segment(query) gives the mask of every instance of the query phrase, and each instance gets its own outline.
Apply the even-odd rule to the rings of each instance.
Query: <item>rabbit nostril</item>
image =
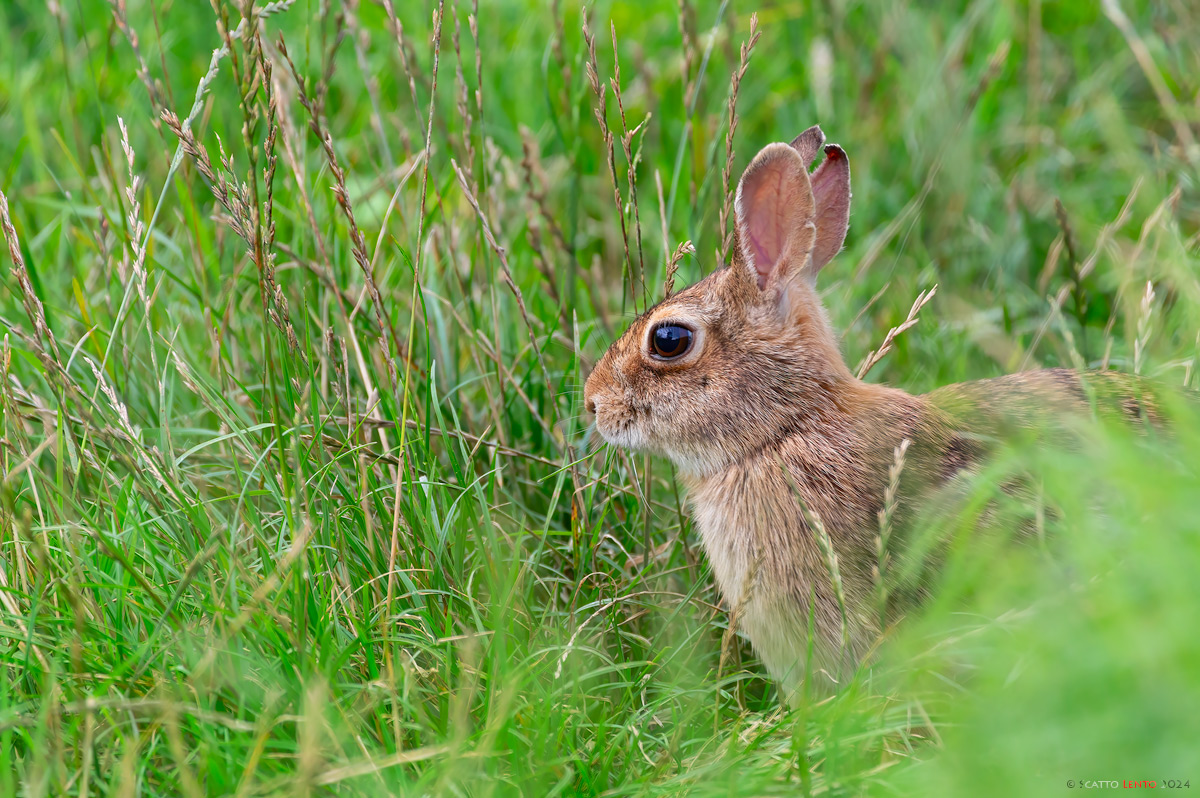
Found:
[[[591,398],[587,398],[585,402],[585,408],[588,413],[594,415],[596,410],[595,405],[595,401]]]

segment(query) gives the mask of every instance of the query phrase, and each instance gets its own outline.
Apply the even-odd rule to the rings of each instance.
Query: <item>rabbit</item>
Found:
[[[900,488],[900,513],[914,507],[920,493],[943,485],[979,462],[990,439],[1069,413],[1083,413],[1094,394],[1077,373],[1060,368],[949,386],[921,396],[857,379],[847,366],[815,286],[817,276],[842,247],[848,228],[851,192],[848,156],[814,125],[790,143],[770,143],[755,156],[740,179],[735,198],[735,241],[730,262],[642,314],[600,359],[584,384],[585,410],[595,415],[595,429],[608,444],[670,458],[676,467],[719,590],[764,665],[788,696],[795,697],[807,662],[831,679],[863,658],[880,634],[874,566],[879,519],[897,447],[909,440]],[[1100,389],[1116,397],[1129,393],[1119,378],[1092,374]],[[1134,417],[1154,412],[1148,401],[1125,397],[1122,411]],[[835,587],[823,540],[831,542],[841,584]],[[809,167],[822,150],[825,160],[810,174]]]

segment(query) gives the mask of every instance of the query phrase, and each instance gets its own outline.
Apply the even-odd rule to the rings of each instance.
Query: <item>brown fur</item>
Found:
[[[815,196],[806,168],[825,138],[812,128],[789,145],[770,145],[749,165],[739,187],[734,262],[645,312],[605,354],[587,380],[584,398],[601,434],[609,443],[666,456],[677,465],[720,590],[729,606],[742,606],[741,626],[774,676],[790,694],[803,674],[810,611],[815,622],[817,666],[826,671],[860,658],[878,633],[873,566],[878,522],[896,446],[910,440],[899,511],[905,515],[922,494],[947,482],[982,458],[987,440],[1087,406],[1089,399],[1077,374],[1060,369],[950,386],[920,397],[856,379],[847,367],[814,286],[817,271],[840,248],[848,220],[849,170],[843,150],[827,146],[820,193]],[[653,327],[664,322],[684,324],[697,332],[693,348],[676,362],[653,358],[646,345]],[[827,560],[803,510],[822,522],[838,558],[849,638],[843,647],[841,611]],[[1126,412],[1145,412],[1145,400],[1125,407]]]

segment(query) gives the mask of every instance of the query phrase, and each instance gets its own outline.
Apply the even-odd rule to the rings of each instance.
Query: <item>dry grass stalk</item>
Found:
[[[429,183],[429,166],[432,155],[432,130],[436,105],[436,94],[444,11],[444,0],[440,0],[433,14],[432,53],[432,69],[430,85],[430,94],[421,166],[422,170],[413,281],[411,300],[411,311],[408,337],[410,345],[414,336],[417,313],[417,295],[421,282],[422,255],[424,251],[425,222]],[[403,357],[405,364],[403,412],[407,414],[407,407],[404,403],[407,399],[409,371],[413,368],[410,348]],[[399,517],[398,508],[400,481],[398,476],[396,488],[397,508],[395,522]],[[404,451],[404,436],[402,431],[400,451]],[[389,578],[389,598],[391,594],[391,579]],[[393,384],[397,385],[395,376],[393,372]],[[403,49],[403,39],[399,43]]]
[[[1097,264],[1100,254],[1108,245],[1116,231],[1122,228],[1132,217],[1133,208],[1143,182],[1143,178],[1137,177],[1116,218],[1103,226],[1097,236],[1095,245],[1088,257],[1076,271],[1076,282],[1081,283],[1093,270]],[[1063,305],[1074,287],[1069,283],[1062,286],[1052,301],[1052,310],[1042,322],[1027,349],[1019,370],[1025,370],[1042,339],[1056,317],[1056,313]],[[1151,218],[1159,213],[1158,209]],[[1160,204],[1160,210],[1166,205]]]
[[[313,775],[312,784],[319,787],[331,785],[352,779],[359,779],[365,776],[376,774],[389,768],[446,756],[451,753],[452,747],[448,745],[432,745],[402,751],[381,757],[373,757],[330,768]]]
[[[152,301],[148,291],[148,278],[145,262],[148,240],[145,236],[145,226],[141,218],[142,210],[139,196],[142,183],[135,170],[135,153],[129,140],[127,128],[123,119],[118,116],[118,123],[121,134],[121,147],[126,159],[128,182],[125,193],[129,204],[127,219],[132,273],[138,293],[149,319]],[[159,373],[156,349],[151,340],[150,352],[152,367],[155,374]]]
[[[263,174],[266,197],[263,203],[263,248],[268,255],[272,268],[268,271],[273,281],[275,276],[273,267],[275,258],[274,247],[276,232],[273,213],[274,205],[274,179],[277,167],[276,145],[280,127],[278,119],[278,103],[274,92],[273,65],[265,56],[261,38],[256,36],[261,82],[267,115],[266,125],[267,135],[263,145],[263,152],[265,161]]]
[[[1144,363],[1145,351],[1151,331],[1150,323],[1153,310],[1153,304],[1155,297],[1155,293],[1152,281],[1147,281],[1140,304],[1140,312],[1137,327],[1137,332],[1134,342],[1134,373],[1140,376]]]
[[[570,106],[569,94],[572,78],[572,71],[566,59],[563,46],[565,39],[564,15],[560,7],[560,0],[551,0],[551,13],[554,20],[555,32],[551,42],[551,49],[553,57],[558,64],[562,81],[562,85],[559,98],[564,112],[569,112]],[[477,15],[477,8],[478,0],[475,1]]]
[[[379,141],[380,150],[385,164],[389,170],[394,168],[395,162],[388,141],[388,136],[383,124],[381,109],[379,84],[374,71],[367,60],[367,48],[370,43],[370,37],[366,30],[361,27],[357,16],[358,0],[350,0],[343,5],[347,29],[352,42],[359,73],[363,79],[371,109],[370,119],[372,127]]]
[[[333,372],[333,377],[329,382],[332,388],[335,405],[341,405],[349,413],[349,390],[343,390],[344,380],[348,379],[348,369],[342,368],[346,358],[345,341],[336,335],[332,327],[327,327],[323,339],[323,345],[326,362],[330,364]],[[337,347],[337,343],[341,344],[340,353]],[[347,434],[349,435],[350,428],[347,424]]]
[[[726,665],[733,653],[737,627],[756,589],[763,559],[763,554],[759,553],[752,561],[743,578],[738,600],[730,610],[726,629],[723,634],[719,657],[716,681],[719,683],[725,671]]]
[[[657,201],[658,205],[660,226],[660,232],[664,257],[669,259],[670,248],[668,228],[668,215],[665,202],[661,172],[656,168],[654,174]]]
[[[102,441],[109,447],[108,452],[132,473],[141,473],[147,470],[147,460],[153,473],[161,474],[166,464],[160,451],[155,447],[145,447],[140,440],[140,431],[130,421],[125,409],[125,418],[114,427],[92,411],[92,406],[99,404],[86,394],[79,385],[69,379],[63,370],[48,372],[53,381],[64,393],[77,400],[75,404],[76,414],[66,412],[65,404],[53,409],[49,403],[16,382],[15,378],[4,386],[4,391],[11,392],[13,400],[26,409],[19,414],[27,419],[38,418],[50,438],[54,438],[56,422],[63,417],[73,426],[87,429],[90,439]],[[110,487],[117,488],[121,481],[107,464],[103,466],[89,447],[75,447],[68,436],[66,444],[79,455],[79,461],[91,467],[101,479],[110,479]],[[106,382],[102,380],[97,383],[98,392],[105,394],[109,407],[120,415],[125,406]],[[169,495],[183,502],[181,491],[172,484],[165,485]],[[160,493],[147,496],[155,507],[163,507]],[[95,374],[99,367],[92,359],[83,354],[83,358]],[[120,448],[118,444],[132,444],[136,453],[132,456]],[[21,337],[32,346],[34,342],[26,336]],[[140,575],[134,575],[135,579],[141,581]]]
[[[91,439],[104,441],[110,445],[109,453],[132,473],[149,471],[164,489],[163,493],[148,495],[150,502],[157,508],[162,508],[161,495],[167,495],[180,503],[190,502],[176,485],[164,477],[164,458],[157,448],[145,446],[141,440],[140,431],[131,421],[127,408],[107,381],[101,368],[89,357],[81,355],[97,379],[97,386],[118,418],[118,426],[114,429],[92,411],[94,401],[67,373],[59,362],[57,345],[45,322],[40,302],[30,289],[31,302],[26,303],[26,309],[34,328],[34,336],[29,336],[1,318],[0,322],[20,336],[39,358],[52,385],[76,400],[77,416],[65,414],[65,406],[53,409],[36,395],[22,388],[14,379],[5,381],[0,391],[1,403],[7,402],[10,391],[14,399],[33,409],[45,425],[48,440],[55,440],[54,428],[50,424],[64,417],[74,426],[86,428]],[[110,469],[100,464],[89,449],[77,449],[68,436],[65,444],[102,478],[110,474]],[[3,228],[12,253],[17,240],[9,216],[6,196],[0,191],[0,224]],[[24,302],[28,277],[20,274],[25,268],[23,260],[18,263],[14,258],[14,274],[21,288]],[[8,373],[8,346],[5,338],[3,350],[4,374]],[[117,447],[118,443],[130,444],[134,451],[133,456]],[[149,585],[143,585],[160,606]],[[122,559],[118,552],[109,551],[111,557]],[[135,573],[134,578],[142,583],[141,576]]]
[[[340,306],[342,289],[333,281],[332,266],[325,244],[324,236],[317,222],[307,188],[307,180],[303,161],[297,154],[298,147],[296,141],[299,136],[288,109],[288,105],[275,99],[276,116],[280,129],[285,158],[294,177],[306,218],[312,231],[314,240],[324,268],[324,275],[338,295]],[[277,98],[282,92],[281,77],[272,69],[269,75],[272,82],[272,95]],[[342,311],[343,318],[347,315],[343,306]]]
[[[408,336],[410,345],[414,337],[417,315],[417,298],[421,283],[422,254],[424,249],[424,225],[428,188],[429,163],[432,156],[431,147],[444,8],[444,0],[440,0],[433,16],[432,52],[433,56],[429,104],[425,132],[417,234]],[[404,477],[412,467],[406,460],[407,451],[406,440],[407,426],[401,428],[398,452],[400,462],[397,466],[394,486],[387,580],[383,618],[391,617],[396,580],[396,565],[400,549],[400,530],[402,526],[408,534],[409,528],[400,511]],[[410,376],[412,365],[411,349],[406,357],[403,381],[403,393],[400,399],[402,419],[408,421]],[[385,657],[388,674],[394,674],[394,664],[390,650]],[[393,386],[400,387],[393,372]]]
[[[1150,240],[1150,233],[1157,227],[1163,224],[1164,220],[1168,220],[1178,211],[1178,207],[1183,191],[1183,185],[1176,185],[1174,189],[1164,198],[1147,218],[1140,229],[1138,241],[1128,259],[1131,264],[1140,260]]]
[[[226,170],[232,165],[221,146],[220,150],[221,170],[215,168],[206,148],[198,140],[193,132],[171,111],[167,110],[162,113],[162,120],[168,128],[179,140],[184,152],[192,159],[200,173],[208,182],[214,196],[229,214],[223,219],[238,236],[249,246],[253,247],[255,238],[251,216],[252,202],[247,195],[248,188],[226,178]]]
[[[698,38],[694,7],[689,0],[679,0],[679,21],[684,57],[683,72],[684,94],[683,100],[684,128],[681,134],[674,163],[681,168],[685,152],[689,147],[697,163],[701,157],[694,119],[699,99],[700,90],[709,60],[717,39],[720,24],[727,3],[722,3],[719,7],[697,68],[697,46]],[[695,171],[689,168],[687,186],[689,205],[693,214],[697,211],[698,190]],[[668,206],[673,209],[675,204],[677,181],[680,175],[678,170],[673,178]]]
[[[1190,388],[1192,380],[1192,374],[1195,372],[1198,360],[1200,360],[1200,332],[1197,332],[1192,356],[1185,365],[1182,384],[1184,388]]]
[[[209,60],[209,67],[196,85],[196,94],[193,98],[191,108],[180,125],[185,130],[190,130],[204,106],[204,97],[208,95],[209,89],[216,78],[223,59],[232,52],[232,42],[241,39],[251,27],[249,19],[243,17],[237,28],[232,31],[222,28],[222,46],[212,51],[212,56]],[[258,22],[288,10],[296,0],[276,0],[256,9],[254,17]],[[170,163],[169,174],[174,174],[184,153],[181,143]],[[162,108],[160,115],[168,113],[166,108]],[[150,220],[150,227],[154,226],[154,220]]]
[[[690,254],[695,254],[696,250],[691,241],[688,240],[681,243],[675,250],[668,261],[666,269],[666,275],[664,283],[664,298],[670,297],[673,291],[675,275],[684,256]]]
[[[455,13],[452,41],[455,54],[456,102],[456,107],[462,122],[462,128],[461,132],[464,156],[464,171],[470,179],[476,193],[478,193],[478,185],[474,176],[475,153],[472,141],[472,134],[473,122],[469,97],[469,91],[462,67],[462,58],[460,42],[461,28],[457,13]]]
[[[1063,341],[1073,368],[1079,371],[1085,371],[1087,367],[1087,362],[1076,345],[1075,338],[1060,309],[1051,305],[1051,315],[1057,321],[1064,340]]]
[[[257,204],[251,184],[256,184],[255,176],[251,173],[251,183],[240,182],[234,176],[234,164],[231,156],[225,153],[218,136],[220,168],[215,167],[205,147],[196,137],[193,131],[170,110],[163,112],[162,121],[179,140],[183,152],[190,157],[209,185],[211,193],[226,210],[217,217],[231,228],[248,247],[248,253],[260,272],[262,299],[266,315],[285,337],[293,351],[300,354],[299,343],[290,320],[287,301],[275,278],[275,254],[271,251],[274,240],[273,205],[273,182],[275,167],[274,146],[278,131],[274,109],[273,94],[267,99],[271,110],[268,115],[269,130],[266,145],[268,153],[266,172],[268,187],[266,214],[268,220],[267,233],[263,233]],[[270,86],[269,71],[264,78]]]
[[[642,289],[644,305],[649,306],[649,297],[646,282],[639,208],[636,184],[636,168],[638,160],[633,153],[632,144],[634,138],[645,126],[649,120],[649,116],[631,130],[628,124],[620,87],[621,83],[620,62],[615,23],[610,23],[614,60],[614,76],[610,82],[617,104],[622,127],[621,142],[627,165],[627,180],[629,201],[633,212],[635,237],[638,255],[637,277]]]
[[[16,281],[23,306],[34,330],[35,353],[50,374],[65,373],[62,368],[56,339],[46,320],[44,308],[32,285],[20,247],[19,241],[10,216],[7,196],[0,189],[0,225],[7,243],[12,265],[11,273]]]
[[[733,236],[733,230],[729,224],[729,220],[733,202],[733,194],[731,183],[734,154],[734,142],[738,119],[736,108],[741,82],[747,72],[750,57],[761,35],[758,26],[757,14],[752,12],[748,39],[741,44],[739,65],[731,77],[730,93],[727,107],[726,156],[722,172],[722,192],[723,202],[720,215],[719,226],[722,237],[722,242],[719,263],[725,263],[728,258]]]
[[[501,267],[501,276],[516,300],[519,312],[527,331],[533,351],[550,395],[554,395],[553,384],[540,348],[537,343],[535,330],[522,293],[514,281],[508,261],[506,250],[499,244],[494,235],[489,221],[473,192],[462,170],[452,157],[451,165],[465,196],[478,218],[486,241],[498,257]]]
[[[228,45],[223,44],[222,47],[214,50],[207,70],[198,83],[194,94],[193,103],[187,116],[180,125],[183,129],[190,130],[201,110],[207,93],[218,73],[221,60],[228,55],[230,51]],[[183,154],[183,148],[181,144],[171,165],[176,167]],[[241,26],[230,35],[234,38],[240,38],[241,32]],[[260,17],[264,15],[260,10]],[[167,113],[166,108],[162,113]]]
[[[264,163],[263,176],[265,195],[262,205],[261,225],[256,228],[259,244],[263,281],[273,303],[269,313],[273,322],[284,334],[291,352],[302,360],[306,360],[290,317],[289,306],[285,295],[278,281],[277,254],[275,246],[276,230],[274,215],[274,185],[278,159],[276,148],[280,129],[277,97],[273,77],[273,65],[265,56],[261,35],[255,34],[256,50],[266,113],[266,125],[267,133],[263,146]]]
[[[432,66],[429,103],[421,162],[422,175],[419,197],[419,208],[411,302],[411,309],[408,339],[410,346],[414,337],[417,314],[417,296],[421,283],[422,256],[424,251],[425,223],[429,183],[429,166],[432,155],[432,130],[436,105],[436,94],[444,9],[444,0],[440,0],[433,14],[432,55]],[[404,390],[407,399],[409,371],[413,368],[411,348],[402,347],[396,340],[397,351],[405,363]],[[393,385],[397,385],[395,369],[391,366]],[[382,242],[382,229],[377,245],[377,251]],[[368,272],[373,271],[373,260],[367,267]],[[402,433],[400,449],[404,450],[404,437]],[[397,501],[400,482],[397,480]],[[398,196],[398,187],[393,203]],[[395,339],[394,327],[391,333]],[[389,205],[388,214],[393,206]]]
[[[856,281],[871,268],[902,229],[907,229],[911,219],[919,212],[935,185],[950,147],[939,147],[920,190],[874,239],[857,266],[852,279]],[[955,125],[945,137],[946,141],[957,140],[970,117],[975,105],[990,85],[1001,73],[1010,49],[1009,43],[1005,40],[993,53],[984,74],[976,84]]]
[[[889,480],[885,490],[883,506],[878,512],[879,533],[876,539],[876,563],[873,567],[877,590],[877,596],[880,630],[886,629],[888,590],[886,583],[890,561],[889,543],[893,530],[893,523],[898,505],[898,493],[901,475],[905,464],[906,454],[911,442],[906,437],[894,450],[894,458],[889,470]]]
[[[489,222],[477,199],[472,193],[464,175],[452,157],[451,164],[463,192],[477,216],[486,241],[496,254],[501,266],[503,280],[513,294],[518,306],[519,313],[526,328],[532,350],[537,361],[546,387],[547,397],[554,398],[557,394],[541,350],[537,343],[536,333],[521,291],[514,281],[505,250],[496,240]],[[573,503],[573,513],[578,513],[582,494],[582,484],[577,465],[573,446],[559,436],[551,435],[567,457],[574,490]],[[535,411],[534,415],[540,419],[541,415]]]
[[[414,111],[417,116],[418,126],[425,127],[424,122],[421,117],[420,104],[418,100],[416,84],[416,66],[415,59],[410,60],[408,53],[408,46],[404,34],[404,29],[396,14],[392,0],[382,0],[390,24],[397,41],[397,48],[403,71],[407,80]]]
[[[414,286],[419,279],[428,189],[429,164],[431,159],[432,133],[435,105],[438,71],[440,59],[440,48],[444,8],[444,0],[439,0],[438,6],[434,13],[433,19],[434,29],[432,37],[433,53],[429,109],[426,119],[426,128],[424,142],[425,157],[422,166],[417,237],[417,254],[415,259],[415,271]],[[413,313],[415,317],[416,309],[414,305]]]
[[[318,224],[309,194],[303,160],[299,157],[298,132],[289,112],[288,104],[278,99],[285,94],[284,81],[290,78],[290,70],[272,70],[270,75],[283,148],[284,156],[292,173],[304,213],[321,261],[320,265],[307,261],[285,244],[278,245],[281,252],[312,272],[329,288],[345,328],[350,350],[353,352],[355,365],[366,395],[370,395],[375,391],[374,380],[368,367],[351,313],[357,301],[356,297],[337,283],[325,241],[326,233]],[[390,450],[386,433],[380,429],[378,436],[383,450]],[[346,379],[346,401],[349,401],[348,373]],[[378,414],[379,410],[376,406],[371,413]]]
[[[551,206],[545,186],[548,181],[540,156],[540,150],[536,138],[523,124],[519,129],[522,141],[522,159],[520,163],[528,196],[534,201],[540,214],[545,221],[557,246],[574,260],[575,254],[574,248],[568,240],[557,220],[557,214]]]
[[[1182,195],[1182,186],[1177,184],[1167,197],[1163,199],[1151,214],[1145,220],[1140,230],[1137,244],[1124,260],[1132,267],[1140,261],[1151,240],[1151,232],[1166,220],[1170,220],[1177,211],[1179,201]],[[1103,360],[1103,369],[1107,369],[1112,345],[1112,331],[1115,326],[1120,306],[1116,305],[1110,315],[1105,327],[1106,350]]]
[[[129,43],[138,65],[137,76],[146,89],[153,109],[152,122],[156,130],[160,130],[160,115],[166,105],[162,97],[161,88],[150,75],[147,64],[141,51],[138,33],[128,24],[126,0],[110,0],[114,21],[117,27]]]
[[[375,279],[364,237],[357,223],[345,180],[345,173],[341,166],[329,132],[323,125],[317,105],[305,90],[303,81],[287,50],[285,42],[281,35],[276,45],[291,71],[297,87],[298,99],[310,116],[310,128],[320,141],[335,182],[333,189],[335,199],[347,219],[350,230],[352,255],[363,274],[366,287],[374,308],[385,359],[392,385],[397,385],[398,377],[393,355],[406,358],[406,350],[400,342]]]
[[[538,215],[548,228],[556,246],[567,255],[578,278],[587,287],[588,295],[597,296],[591,276],[579,264],[575,248],[567,237],[558,221],[558,213],[553,208],[546,187],[550,182],[543,165],[537,140],[527,128],[519,126],[522,143],[522,158],[520,165],[526,194],[536,206],[536,214],[530,208],[528,238],[538,259],[539,268],[546,280],[548,290],[559,305],[560,317],[565,331],[573,327],[566,305],[561,302],[557,284],[557,273],[550,267],[551,261],[544,248]],[[611,323],[603,313],[599,320],[607,335],[612,335]]]
[[[1119,0],[1102,0],[1101,5],[1105,14],[1121,33],[1139,65],[1175,131],[1183,159],[1194,166],[1200,166],[1200,149],[1189,125],[1190,113],[1183,111],[1166,81],[1150,50],[1120,6]]]
[[[459,298],[467,297],[469,293],[461,272],[462,264],[470,264],[469,255],[462,253],[463,229],[459,224],[448,224],[444,226],[434,225],[431,229],[431,245],[434,252],[439,252],[439,243],[444,244],[446,264],[442,272],[452,279]],[[503,402],[501,398],[503,391],[499,386],[485,380],[481,386],[485,396],[484,407],[491,416],[491,425],[496,431],[502,445],[507,444],[507,425],[504,419]],[[472,323],[466,321],[462,312],[465,308],[447,295],[437,298],[465,335],[472,336],[476,334],[477,327]],[[472,361],[481,374],[487,369],[477,347],[468,347]],[[542,262],[545,253],[538,252],[539,268],[549,268]],[[531,213],[531,225],[534,218]]]
[[[692,73],[696,57],[695,12],[688,0],[678,0],[679,14],[678,19],[682,45],[681,77],[684,89],[683,96],[684,111],[690,111],[695,90],[695,81]]]
[[[614,138],[607,121],[607,87],[599,78],[594,36],[589,27],[586,9],[582,14],[582,30],[588,54],[585,66],[588,80],[597,102],[593,112],[601,130],[604,149],[614,194],[614,203],[618,213],[625,258],[622,271],[622,287],[628,278],[632,281],[633,262],[630,253],[628,233],[625,218],[624,206],[621,196],[615,158]],[[631,284],[631,294],[636,295]]]
[[[482,50],[480,45],[478,28],[479,0],[472,0],[472,12],[468,18],[469,28],[475,50],[476,86],[475,95],[477,116],[482,122],[483,116],[482,97],[483,76],[482,63]]]
[[[337,52],[347,35],[346,18],[345,14],[339,13],[334,15],[334,37],[329,47],[323,54],[323,68],[320,76],[313,88],[313,97],[318,116],[324,117],[324,108],[337,63]],[[321,5],[323,15],[328,13],[331,6],[327,2]]]
[[[236,29],[222,36],[223,42],[222,47],[215,49],[210,59],[209,66],[197,85],[192,105],[187,116],[180,125],[184,129],[190,130],[201,111],[209,89],[218,74],[220,62],[231,53],[231,41],[241,39],[250,28],[249,19],[243,18]],[[296,0],[274,0],[257,9],[254,18],[259,21],[288,10]],[[170,174],[175,171],[184,153],[182,143],[177,149],[171,165]],[[167,109],[163,108],[162,113],[167,113]]]
[[[526,238],[533,252],[535,265],[544,280],[547,292],[558,308],[559,322],[563,329],[570,329],[571,321],[558,289],[556,272],[545,250],[543,243],[542,225],[539,216],[531,212],[528,218],[528,223],[526,229]]]
[[[840,575],[839,558],[820,516],[801,499],[793,482],[791,486],[807,524],[813,532],[827,569],[839,611],[841,626],[841,640],[843,656],[849,651],[849,637],[848,616],[843,583]],[[792,482],[790,474],[787,479]]]
[[[126,405],[120,399],[105,377],[103,370],[91,358],[84,355],[83,358],[93,372],[99,388],[108,401],[111,408],[117,415],[120,433],[136,450],[142,465],[156,480],[165,492],[181,502],[186,501],[185,497],[181,494],[171,480],[167,479],[159,462],[163,457],[156,447],[147,447],[141,439],[141,430],[132,424]]]
[[[895,340],[898,336],[918,323],[920,310],[935,296],[938,287],[936,283],[932,288],[919,294],[912,306],[905,321],[899,325],[890,329],[879,349],[870,352],[857,369],[856,374],[857,379],[863,379],[873,366],[880,362],[892,348]]]
[[[118,117],[118,124],[121,135],[121,147],[126,159],[128,180],[125,194],[130,206],[127,218],[130,236],[130,245],[132,257],[132,270],[140,297],[149,312],[149,300],[147,296],[147,278],[145,270],[145,247],[139,244],[145,232],[144,225],[141,219],[141,209],[139,197],[141,178],[135,173],[135,153],[129,140],[127,127],[122,117]]]
[[[28,605],[24,602],[18,603],[17,595],[29,595],[26,560],[27,555],[18,535],[13,535],[15,559],[10,555],[0,562],[0,604],[7,612],[21,636],[16,646],[17,650],[31,649],[44,669],[50,667],[45,655],[36,641],[39,636],[30,634],[28,627],[22,619],[28,616]],[[42,444],[15,468],[9,468],[0,480],[0,485],[8,488],[22,470],[36,460],[43,450],[56,441],[55,436],[47,435]],[[8,365],[9,350],[6,336],[0,349],[0,418],[4,417],[7,401]],[[0,528],[10,530],[14,528],[14,519],[7,509],[0,507]],[[19,578],[15,584],[8,580],[5,566],[10,563],[16,566],[15,570]]]

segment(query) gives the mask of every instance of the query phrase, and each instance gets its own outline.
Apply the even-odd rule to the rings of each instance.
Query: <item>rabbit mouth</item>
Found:
[[[596,429],[600,436],[609,444],[631,450],[645,449],[645,439],[637,413],[633,408],[604,406],[597,403]]]

